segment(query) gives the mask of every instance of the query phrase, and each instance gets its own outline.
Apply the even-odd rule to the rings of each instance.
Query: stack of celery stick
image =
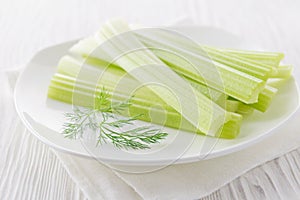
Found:
[[[108,93],[112,101],[121,102],[131,97],[129,109],[119,114],[126,116],[136,116],[140,120],[215,137],[228,138],[235,138],[239,134],[243,116],[251,114],[255,110],[262,112],[267,111],[278,89],[269,84],[269,80],[286,80],[291,76],[292,66],[279,64],[284,57],[283,53],[242,50],[213,47],[199,44],[176,32],[167,29],[157,28],[137,28],[131,27],[125,22],[121,20],[112,20],[103,25],[99,31],[92,36],[81,40],[69,49],[69,53],[61,58],[57,67],[57,71],[52,77],[48,92],[48,97],[60,101],[79,106],[91,107],[96,101],[97,96],[104,88]]]

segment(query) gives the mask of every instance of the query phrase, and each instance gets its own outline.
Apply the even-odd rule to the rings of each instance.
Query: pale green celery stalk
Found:
[[[271,103],[273,98],[277,92],[279,90],[275,88],[268,85],[266,85],[266,86],[262,92],[260,94],[258,100],[258,102],[253,104],[250,104],[250,106],[262,112],[265,112],[269,107]]]
[[[85,59],[84,61],[80,61],[81,63],[85,62],[94,66],[97,66],[102,68],[103,66],[107,66],[109,63],[103,60],[89,56],[87,52],[91,52],[95,49],[97,48],[96,41],[94,37],[90,37],[80,41],[71,48],[70,51],[74,56],[82,55]],[[191,85],[197,90],[202,93],[222,107],[224,107],[225,101],[227,99],[227,95],[222,92],[209,88],[203,84],[197,82],[190,78],[186,76],[185,77],[186,73],[177,73],[179,74],[187,80],[188,80]],[[63,73],[72,73],[75,71],[73,70],[69,70],[68,69],[73,67],[76,62],[76,60],[69,56],[65,58],[62,58],[60,62],[62,62],[58,65],[58,69],[62,68],[64,71]],[[126,72],[121,68],[113,64],[109,65],[120,69],[121,71]],[[64,67],[68,65],[71,67]]]
[[[219,105],[222,106],[225,104],[225,100],[227,99],[227,95],[222,92],[216,90],[211,88],[209,88],[205,85],[194,80],[189,78],[190,77],[185,76],[185,74],[177,73],[179,75],[189,82],[194,88],[206,96]],[[86,60],[87,63],[94,66],[101,67],[102,67],[108,64],[104,61],[96,58],[85,56],[87,55],[83,55],[83,56]],[[119,69],[120,70],[125,73],[125,72],[123,69],[116,65],[111,64],[111,66],[112,66]]]
[[[181,74],[178,74],[190,83],[193,87],[195,89],[203,94],[207,97],[209,98],[216,103],[221,106],[225,104],[225,100],[227,99],[227,95],[221,92],[209,88],[203,84],[197,82],[193,80],[188,78]],[[101,67],[103,68],[105,61],[90,57],[85,57],[87,63],[94,66]],[[111,67],[114,67],[115,70],[121,70],[117,73],[119,73],[119,75],[124,75],[126,72],[120,67],[116,65],[112,65]]]
[[[288,78],[280,79],[274,78],[276,79],[269,79],[267,83],[268,85],[274,88],[279,89],[288,81],[290,77]]]
[[[98,42],[95,37],[97,36],[91,36],[80,40],[69,49],[69,53],[74,56],[79,57],[77,56],[88,57],[92,57],[93,52],[97,50],[99,46]],[[103,59],[97,59],[100,60],[107,63],[106,61],[103,61]]]
[[[196,132],[200,134],[205,134],[196,129],[188,122],[177,112],[173,109],[171,110],[167,110],[156,108],[154,104],[152,108],[146,103],[142,103],[132,102],[132,104],[129,108],[129,112],[124,112],[120,114],[127,116],[134,116],[138,115],[139,120],[147,121],[156,124],[158,124],[173,128],[184,130],[192,132]],[[53,99],[67,103],[73,103],[73,96],[75,91],[76,95],[81,100],[76,102],[78,106],[93,106],[86,103],[90,102],[89,98],[96,98],[97,93],[91,92],[81,92],[77,90],[76,91],[58,83],[59,82],[51,82],[48,92],[48,96]],[[234,138],[239,134],[239,130],[242,119],[241,115],[233,114],[233,120],[225,123],[220,132],[216,136],[229,139]],[[117,98],[113,94],[114,101],[123,101],[127,98]],[[74,88],[78,86],[73,85]]]
[[[225,93],[247,103],[252,103],[256,101],[258,94],[263,87],[264,83],[262,80],[254,78],[251,76],[233,69],[222,64],[222,68],[220,69],[221,77],[226,85],[225,89]],[[189,78],[206,85],[207,84],[219,91],[223,92],[224,88],[220,82],[220,81],[214,83],[213,80],[217,78],[220,79],[215,69],[209,69],[211,68],[215,68],[210,61],[206,62],[207,66],[203,66],[205,70],[201,70],[205,75],[204,79],[199,73],[199,68],[195,69],[193,65],[178,56],[169,55],[171,54],[163,51],[156,50],[156,54],[166,62],[174,71]],[[81,41],[77,44],[72,47],[70,51],[74,54],[78,55],[88,55],[88,53],[93,51],[97,46],[96,40],[93,38],[89,38]],[[196,63],[199,62],[199,58],[192,58]],[[243,94],[242,98],[239,97]],[[235,81],[235,84],[232,82]]]
[[[208,48],[223,52],[223,53],[227,53],[230,55],[236,56],[240,58],[247,58],[250,60],[255,61],[261,64],[264,64],[273,66],[277,66],[279,65],[281,60],[284,58],[284,54],[279,52],[267,52],[263,51],[243,50],[237,49],[223,48],[204,45],[201,45],[200,48],[204,48],[202,49]],[[165,29],[161,29],[162,31],[157,32],[158,28],[154,33],[152,30],[152,33],[163,35],[169,32],[166,38],[164,38],[168,40],[172,39],[172,37],[170,37],[170,32],[172,32],[173,38],[176,42],[179,43],[181,42],[183,44],[189,46],[189,48],[195,45],[195,42],[191,42],[192,40],[187,38],[186,36],[182,36],[183,35],[179,33],[176,34],[176,29],[175,31],[171,29]],[[144,27],[136,25],[132,25],[131,27],[136,30],[143,29]],[[176,36],[176,35],[182,35],[178,37],[173,37]],[[143,31],[137,31],[138,33],[142,32],[143,34]],[[166,30],[168,31],[164,33],[162,33]]]
[[[233,106],[234,105],[230,105],[230,102],[226,101],[226,110],[235,112],[240,113],[245,113],[247,114],[253,112],[251,108],[254,108],[260,111],[265,112],[269,106],[272,100],[272,99],[276,92],[277,91],[269,87],[265,87],[265,88],[261,90],[261,91],[258,95],[257,102],[253,103],[246,103],[242,101],[241,100],[241,104],[249,104],[249,108],[247,109],[246,107],[248,106],[241,106],[240,110],[239,107],[235,110]],[[170,65],[172,65],[172,63],[170,63],[166,62]],[[233,95],[229,95],[228,93],[229,96],[233,97]],[[177,62],[178,63],[182,64],[183,63]],[[269,75],[268,75],[266,76],[271,76]],[[175,70],[176,72],[176,69]],[[239,100],[240,102],[240,99]]]
[[[92,96],[95,92],[95,88],[93,84],[88,82],[88,80],[79,80],[73,77],[67,76],[62,74],[56,73],[51,80],[52,85],[58,85],[65,88],[76,91],[76,92],[87,93]],[[131,102],[134,104],[148,106],[149,108],[153,106],[153,101],[158,106],[174,113],[174,109],[166,104],[150,90],[146,87],[141,87],[133,93]],[[124,101],[129,95],[125,91],[120,89],[116,87],[118,83],[119,77],[108,73],[110,72],[105,72],[104,76],[100,80],[96,87],[97,92],[100,92],[101,89],[104,88],[109,91],[113,92],[114,98],[120,101]],[[226,100],[226,110],[231,112],[235,112],[237,110],[239,101],[238,101]],[[135,80],[130,80],[125,82],[129,84]],[[227,102],[228,101],[228,105]]]
[[[120,55],[125,55],[118,58],[115,62],[126,71],[134,78],[142,83],[156,83],[154,84],[148,84],[147,87],[178,112],[190,123],[200,131],[208,135],[214,136],[218,134],[223,124],[231,120],[234,114],[227,112],[204,95],[191,87],[188,82],[179,76],[161,61],[150,51],[146,47],[142,45],[130,31],[128,26],[125,22],[118,20],[114,20],[104,25],[99,33],[97,38],[100,44],[108,40],[110,47],[105,49],[105,53],[113,58],[115,58]],[[104,52],[103,51],[97,56],[101,56]]]
[[[232,56],[230,53],[220,51],[219,54],[220,52],[222,56],[227,56],[233,60],[235,58],[241,61],[249,63],[254,65],[259,66],[265,69],[269,69],[269,71],[263,79],[265,80],[269,78],[281,78],[285,79],[290,77],[293,70],[293,67],[290,65],[275,65],[265,64],[265,63],[254,60],[252,60],[248,58],[244,58],[233,54]],[[217,49],[216,49],[212,51],[214,51],[217,52]],[[214,49],[212,48],[207,48],[208,49]],[[258,75],[257,77],[259,78]],[[206,46],[205,48],[206,50]],[[209,50],[208,51],[209,53]]]
[[[224,48],[215,47],[211,47],[223,52],[229,53],[233,55],[236,55],[241,57],[250,59],[257,62],[266,64],[274,66],[278,66],[279,65],[281,60],[284,58],[284,54],[283,53],[275,52],[254,51],[244,50],[240,50]]]
[[[266,85],[262,92],[260,93],[258,98],[258,102],[251,104],[245,104],[245,106],[249,106],[249,107],[253,108],[262,112],[265,112],[269,107],[271,103],[273,98],[277,92],[278,91],[277,88],[271,87],[270,85]],[[237,100],[231,97],[229,97],[229,100]],[[237,110],[236,112],[238,113],[242,113]]]
[[[183,74],[188,77],[215,89],[226,93],[226,94],[246,103],[252,103],[257,102],[258,95],[263,88],[266,83],[262,80],[217,62],[213,62],[208,58],[198,54],[195,54],[189,51],[171,44],[169,44],[165,41],[154,41],[141,35],[140,39],[161,59],[165,62],[175,71]],[[213,82],[217,79],[222,79],[223,85],[219,81]],[[172,55],[165,50],[176,53],[176,55]],[[196,63],[196,65],[191,65],[187,60],[193,63]],[[199,74],[198,69],[204,76],[204,77]],[[185,57],[182,59],[179,55]]]
[[[269,77],[270,72],[271,74],[272,69],[263,67],[259,64],[254,64],[251,62],[245,61],[245,59],[241,59],[237,57],[234,55],[229,55],[225,53],[216,51],[212,50],[214,49],[205,48],[205,50],[210,57],[214,60],[223,64],[231,67],[238,70],[263,80],[267,80]]]
[[[163,41],[170,45],[175,46],[205,57],[209,57],[215,61],[231,67],[240,71],[248,74],[263,80],[267,80],[269,74],[270,74],[271,70],[269,66],[262,66],[258,64],[253,63],[230,54],[226,56],[226,53],[218,51],[216,48],[212,48],[207,46],[201,46],[197,43],[187,39],[183,36],[179,36],[175,33],[157,29],[158,30],[139,31],[137,29],[136,34],[143,42],[146,38],[146,44],[149,44],[149,39],[155,42]]]
[[[241,102],[237,100],[233,100],[227,99],[226,101],[225,108],[226,110],[232,112],[236,112],[238,109],[240,103],[241,105]]]
[[[243,71],[243,68],[246,68],[245,72],[262,79],[267,80],[270,76],[270,74],[276,72],[278,77],[278,75],[281,71],[276,68],[278,66],[272,66],[264,64],[259,63],[251,60],[247,58],[241,58],[235,55],[231,55],[226,52],[222,52],[214,48],[197,45],[197,44],[192,42],[186,41],[182,43],[185,40],[175,36],[176,35],[165,32],[156,31],[152,31],[150,36],[155,36],[155,42],[160,41],[166,41],[171,42],[172,45],[177,46],[181,43],[181,48],[187,47],[191,51],[200,53],[202,55],[206,53],[205,50],[212,58],[212,59],[217,60],[223,63],[239,70]],[[274,88],[266,87],[259,95],[258,100],[259,101],[253,104],[249,104],[249,106],[241,106],[241,113],[245,113],[245,110],[252,112],[253,108],[257,109],[263,112],[268,108],[274,95],[275,95],[276,91]],[[146,31],[146,34],[142,34],[142,40],[146,38],[149,39],[146,41],[151,41],[150,37],[148,38],[144,36],[151,31]],[[283,75],[285,71],[288,75],[288,70],[284,69],[286,70],[281,70]],[[228,101],[225,103],[230,105],[227,107],[232,107]],[[140,31],[137,31],[137,35],[139,35]],[[249,110],[244,108],[249,107]],[[160,46],[165,48],[167,46]],[[204,48],[205,52],[201,49]],[[151,43],[153,45],[153,39]]]
[[[232,49],[215,47],[209,46],[205,46],[203,45],[198,48],[209,49],[217,51],[224,53],[229,56],[232,56],[236,58],[244,60],[248,62],[252,62],[256,64],[268,66],[277,66],[281,63],[280,62],[284,57],[283,53],[274,52],[252,51],[246,50]],[[97,47],[97,43],[95,37],[92,36],[79,41],[79,43],[75,45],[71,48],[71,52],[73,52],[80,55],[85,55],[83,54],[89,55],[89,53],[93,51]],[[170,40],[170,36],[166,39]],[[178,43],[181,40],[177,40]]]
[[[203,94],[217,104],[223,108],[225,107],[227,98],[228,98],[228,94],[227,96],[226,94],[216,90],[212,88],[209,88],[205,85],[195,81],[194,80],[187,77],[183,75],[179,74],[182,77],[189,82],[190,85],[195,89]],[[226,110],[229,111],[233,111],[231,110]]]
[[[254,112],[254,108],[246,104],[242,103],[240,103],[236,111],[236,113],[243,115],[249,115],[253,113]]]
[[[124,79],[134,79],[128,75],[123,69],[118,66],[111,64],[99,59],[90,57],[86,58],[74,58],[70,56],[65,56],[60,59],[58,66],[58,73],[70,76],[76,78],[80,70],[82,65],[84,65],[86,73],[88,69],[90,71],[88,75],[90,77],[97,76],[100,70],[102,71],[106,70],[106,74],[109,72],[111,77],[107,78],[108,79],[103,81],[108,82],[115,80],[114,82],[121,79],[122,76],[124,81]],[[194,88],[215,102],[222,107],[224,107],[225,102],[227,98],[227,95],[218,91],[206,87],[206,86],[194,81],[193,80],[183,76]],[[137,85],[138,83],[136,81],[134,82],[127,80],[128,84],[133,85]],[[147,98],[147,94],[149,93],[145,91],[144,98]],[[97,74],[95,70],[98,70]],[[93,77],[92,80],[96,80]],[[232,110],[227,110],[230,111]]]
[[[110,92],[114,100],[123,101],[129,98],[130,94],[126,93],[126,91],[116,89],[116,82],[110,82],[103,80],[99,81],[95,88],[94,84],[90,83],[85,80],[79,80],[75,78],[67,76],[60,74],[55,74],[51,80],[51,87],[58,86],[57,89],[61,87],[72,90],[76,93],[82,93],[87,94],[90,96],[100,92],[104,87],[105,90]],[[154,105],[153,102],[157,105],[165,109],[170,111],[174,111],[174,109],[166,104],[146,87],[143,87],[138,90],[134,92],[131,102],[134,104],[148,106],[150,109]],[[74,95],[76,98],[78,96]]]
[[[268,75],[267,73],[267,78],[288,78],[291,74],[293,67],[289,65],[274,65],[266,64],[260,61],[252,60],[248,58],[244,58],[236,55],[230,55],[232,54],[225,52],[219,52],[223,54],[223,55],[227,55],[233,58],[235,57],[246,62],[251,63],[255,65],[260,66],[266,69],[270,69]],[[216,49],[215,51],[217,51]]]
[[[279,62],[281,61],[284,55],[282,53],[264,52],[251,51],[237,50],[224,49],[216,48],[208,46],[202,46],[196,43],[186,39],[181,36],[164,31],[146,31],[146,35],[145,33],[144,36],[142,30],[141,33],[137,30],[137,35],[141,37],[141,40],[147,38],[147,33],[151,32],[150,36],[154,37],[156,41],[168,41],[170,44],[185,48],[192,52],[206,56],[208,55],[212,60],[216,61],[233,68],[246,73],[260,79],[265,80],[269,78],[285,78],[289,76],[291,72],[291,67],[287,66],[282,67],[278,67]],[[253,59],[252,60],[254,53],[258,54],[255,56],[261,58],[257,60]],[[246,52],[253,56],[245,56]],[[231,52],[240,52],[240,54],[236,54]],[[263,58],[268,62],[266,64],[262,58]]]
[[[273,72],[270,76],[270,78],[276,78],[287,79],[291,76],[293,69],[294,68],[290,65],[279,65]]]
[[[102,65],[99,62],[96,68],[87,63],[92,62],[84,59],[75,59],[69,56],[64,56],[60,61],[58,67],[57,66],[58,72],[53,76],[53,81],[59,80],[61,81],[65,81],[66,83],[73,82],[75,86],[80,85],[80,87],[74,89],[82,91],[86,88],[89,90],[94,87],[101,87],[96,85],[97,83],[92,82],[89,80],[98,80],[98,84],[103,86],[104,87],[113,91],[117,94],[121,94],[125,95],[130,96],[134,95],[135,99],[145,99],[151,102],[156,102],[164,106],[168,106],[167,104],[154,94],[146,87],[138,87],[138,90],[134,90],[134,94],[128,94],[127,86],[137,86],[140,84],[136,80],[131,77],[122,69],[114,65],[110,65],[106,68],[106,64]],[[84,63],[84,76],[77,74],[81,73],[82,67],[81,63]]]
[[[230,110],[233,112],[243,115],[247,115],[251,114],[254,110],[254,108],[237,100],[229,99],[226,101],[226,106],[227,108],[225,109]]]

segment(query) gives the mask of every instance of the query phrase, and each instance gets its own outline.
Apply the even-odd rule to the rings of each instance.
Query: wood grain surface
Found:
[[[300,12],[300,1],[294,0],[281,0],[272,1],[264,0],[246,1],[230,0],[226,1],[208,0],[153,0],[149,1],[137,0],[124,1],[110,0],[25,0],[0,0],[0,70],[11,69],[25,64],[39,50],[51,45],[85,36],[93,32],[106,20],[113,17],[123,17],[129,22],[150,25],[169,24],[181,17],[189,17],[195,24],[208,25],[219,27],[238,35],[245,40],[261,45],[264,49],[278,50],[286,53],[285,61],[295,66],[295,73],[299,74],[300,58],[300,30],[299,26]],[[8,111],[12,105],[12,94],[0,97],[0,199],[82,199],[86,198],[78,186],[74,183],[50,148],[40,142],[25,129],[18,118],[12,115]],[[255,168],[203,199],[300,199],[300,148],[269,162]],[[0,80],[1,87],[9,89],[11,85],[2,86],[7,82],[2,74]],[[8,134],[17,128],[24,129],[20,135],[14,135]],[[0,91],[1,95],[6,91]]]

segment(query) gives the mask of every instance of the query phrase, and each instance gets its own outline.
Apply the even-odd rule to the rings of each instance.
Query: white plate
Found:
[[[245,119],[242,125],[240,135],[235,139],[231,140],[221,139],[217,139],[189,133],[172,129],[166,129],[169,133],[170,137],[161,144],[154,146],[151,150],[131,151],[118,150],[110,145],[104,145],[99,147],[81,140],[71,140],[64,138],[60,132],[64,119],[63,113],[72,110],[70,105],[55,101],[47,98],[47,90],[50,80],[56,69],[56,65],[58,61],[76,41],[72,41],[47,48],[37,53],[25,69],[18,80],[15,91],[15,103],[17,111],[27,128],[38,138],[46,144],[62,151],[82,156],[91,157],[96,157],[111,164],[124,165],[160,165],[165,164],[194,162],[203,159],[207,159],[227,154],[241,150],[271,135],[272,131],[281,124],[285,122],[297,109],[299,104],[299,95],[296,82],[291,78],[281,90],[275,98],[269,110],[265,113],[256,112]],[[205,27],[178,27],[175,29],[188,35],[201,43],[224,47],[252,49],[253,47],[244,43],[237,37],[227,32],[215,28]]]

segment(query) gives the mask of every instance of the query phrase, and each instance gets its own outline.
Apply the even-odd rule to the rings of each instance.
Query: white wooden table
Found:
[[[261,44],[264,48],[286,52],[286,61],[295,65],[297,69],[300,65],[300,30],[299,26],[300,12],[300,1],[294,0],[271,1],[266,0],[246,1],[231,0],[227,1],[207,0],[184,1],[178,0],[153,0],[149,1],[137,0],[128,1],[106,0],[26,0],[0,0],[0,70],[13,68],[24,64],[29,61],[36,51],[50,45],[85,36],[93,32],[107,19],[118,16],[123,17],[130,22],[151,25],[168,24],[180,17],[189,17],[200,25],[210,25],[222,28],[236,34],[249,41]],[[25,137],[19,140],[18,136],[1,134],[5,127],[0,127],[0,199],[85,199],[84,195],[78,186],[73,182],[51,150],[32,136],[29,132],[24,133]],[[269,162],[259,166],[226,185],[204,199],[286,199],[290,196],[300,195],[300,148]],[[6,113],[1,112],[5,105],[0,105],[0,118],[5,117]],[[12,121],[15,127],[22,123],[17,118]],[[33,150],[31,144],[25,143],[28,139],[38,147]],[[300,71],[296,69],[296,73]]]

